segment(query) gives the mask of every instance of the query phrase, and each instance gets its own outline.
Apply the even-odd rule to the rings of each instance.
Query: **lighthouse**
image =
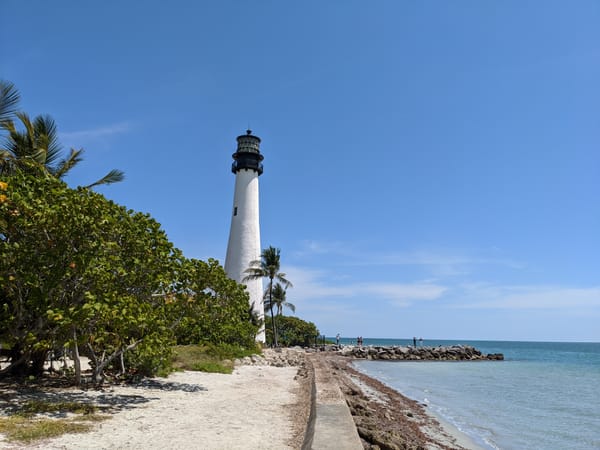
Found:
[[[247,275],[245,271],[249,268],[252,261],[260,260],[261,256],[260,230],[259,219],[259,177],[263,172],[263,157],[260,153],[260,138],[251,134],[251,130],[247,130],[246,134],[237,137],[237,150],[232,156],[234,160],[231,169],[235,176],[235,188],[230,231],[225,264],[225,270],[228,276],[238,282],[246,285],[249,293],[251,306],[260,319],[264,319],[264,308],[262,279],[242,281]],[[265,333],[263,325],[256,338],[257,342],[265,343]]]

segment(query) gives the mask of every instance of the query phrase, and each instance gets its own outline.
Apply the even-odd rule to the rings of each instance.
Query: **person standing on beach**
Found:
[[[339,332],[336,336],[336,345],[338,345],[339,347],[340,336]]]
[[[416,349],[417,345],[417,341],[416,337],[413,337],[413,345]]]

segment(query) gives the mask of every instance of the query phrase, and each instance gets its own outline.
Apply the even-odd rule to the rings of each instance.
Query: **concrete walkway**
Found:
[[[331,369],[322,359],[315,355],[309,355],[315,371],[316,399],[316,415],[312,450],[362,450],[363,448],[352,417],[343,395],[336,380],[331,374]]]

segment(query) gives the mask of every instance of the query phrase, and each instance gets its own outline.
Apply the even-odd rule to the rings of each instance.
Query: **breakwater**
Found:
[[[465,361],[488,360],[503,360],[505,356],[501,353],[484,354],[473,346],[465,345],[441,346],[437,347],[389,346],[348,346],[326,345],[319,347],[318,350],[323,351],[333,351],[338,353],[343,356],[359,359],[375,360],[438,361]]]

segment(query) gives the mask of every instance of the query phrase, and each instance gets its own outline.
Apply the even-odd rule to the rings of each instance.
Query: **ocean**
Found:
[[[600,343],[522,342],[482,341],[430,341],[423,342],[427,346],[464,344],[473,346],[485,353],[504,353],[505,361],[443,362],[412,362],[356,361],[355,366],[364,373],[381,381],[407,396],[428,405],[428,409],[466,434],[477,444],[486,449],[519,450],[581,450],[600,449]],[[363,345],[412,345],[412,339],[365,339]],[[341,339],[342,344],[356,343],[348,339]]]

